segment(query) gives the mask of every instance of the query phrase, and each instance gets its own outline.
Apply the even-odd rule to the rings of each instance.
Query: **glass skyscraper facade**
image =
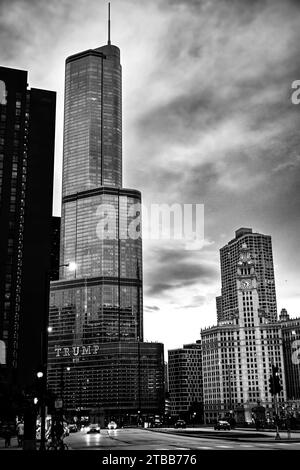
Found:
[[[70,56],[66,61],[62,208],[60,258],[60,279],[51,284],[49,325],[53,328],[49,338],[49,367],[48,380],[50,388],[57,394],[64,395],[65,406],[74,411],[78,408],[88,410],[103,407],[106,413],[113,413],[115,400],[115,414],[135,411],[139,408],[155,412],[161,408],[163,403],[163,345],[156,343],[143,343],[143,318],[141,212],[141,192],[122,187],[122,107],[120,51],[116,46],[108,45]],[[81,379],[86,381],[87,392],[83,395]],[[65,371],[67,366],[69,370],[67,376],[69,385],[66,390]],[[144,380],[139,381],[142,366]]]
[[[84,190],[96,189],[102,186],[106,186],[118,188],[122,186],[122,105],[120,51],[116,46],[108,45],[93,50],[89,50],[72,56],[66,59],[64,134],[63,192],[63,196],[73,195]]]

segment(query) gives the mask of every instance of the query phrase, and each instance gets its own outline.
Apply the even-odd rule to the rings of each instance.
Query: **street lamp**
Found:
[[[75,262],[72,262],[68,263],[64,265],[61,266],[65,266],[69,267],[69,270],[72,271],[76,271],[77,267],[77,263]]]

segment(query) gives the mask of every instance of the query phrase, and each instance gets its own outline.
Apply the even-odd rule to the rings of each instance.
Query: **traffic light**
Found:
[[[274,395],[276,393],[275,390],[273,377],[272,374],[269,378],[269,390],[271,395]]]
[[[269,378],[269,390],[272,395],[274,395],[280,393],[283,389],[283,388],[280,381],[279,372],[278,366],[273,365],[272,368],[272,374]]]
[[[273,376],[274,392],[276,393],[280,393],[283,389],[283,388],[280,381],[278,366],[273,366]]]
[[[44,379],[45,381],[44,374],[40,368],[36,373],[31,393],[34,405],[38,406],[39,407],[40,406],[41,398],[43,394],[44,381]]]

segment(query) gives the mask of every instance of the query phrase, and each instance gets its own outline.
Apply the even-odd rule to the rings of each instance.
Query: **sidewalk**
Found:
[[[254,428],[240,427],[235,427],[234,429],[242,431],[246,431],[249,432],[253,431],[267,433],[272,432],[276,432],[275,429],[261,429],[258,431]],[[293,430],[290,432],[300,434],[300,430]],[[278,432],[286,433],[288,432],[284,429],[285,430],[281,430]],[[204,429],[203,427],[202,429]]]
[[[11,438],[11,443],[10,447],[5,448],[5,442],[4,438],[0,437],[0,450],[22,450],[22,448],[17,446],[19,445],[18,444],[17,437],[15,437]]]

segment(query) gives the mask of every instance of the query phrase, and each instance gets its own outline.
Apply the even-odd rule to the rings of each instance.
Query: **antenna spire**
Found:
[[[108,4],[108,45],[111,45],[110,34],[110,1]]]

